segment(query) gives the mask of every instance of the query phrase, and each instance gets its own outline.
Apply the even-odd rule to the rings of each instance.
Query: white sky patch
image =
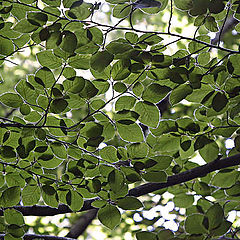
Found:
[[[198,152],[193,158],[192,157],[190,161],[196,163],[200,165],[202,165],[206,164],[206,163],[200,155]]]
[[[110,9],[109,4],[105,3],[104,2],[101,6],[101,11],[103,11],[105,13],[110,11]],[[104,15],[105,17],[107,16],[105,15]]]
[[[233,140],[231,139],[227,139],[225,142],[225,147],[228,149],[232,149],[235,145]]]
[[[133,216],[134,221],[139,222],[143,220],[143,219],[140,215],[139,213],[135,213]]]
[[[160,198],[161,198],[160,195],[156,195],[152,197],[152,201],[156,203],[159,202]]]
[[[236,30],[232,30],[232,34],[235,35],[239,34],[238,33]]]
[[[235,219],[237,215],[237,212],[235,211],[230,211],[228,214],[227,220],[231,222],[233,222]]]
[[[209,35],[211,39],[214,39],[216,35],[217,34],[213,32],[209,32],[208,35],[208,37]]]
[[[107,144],[106,144],[102,142],[100,143],[98,148],[101,149],[107,146]]]
[[[169,229],[173,231],[177,231],[178,229],[178,225],[173,221],[168,221],[164,223],[163,226],[167,229]]]

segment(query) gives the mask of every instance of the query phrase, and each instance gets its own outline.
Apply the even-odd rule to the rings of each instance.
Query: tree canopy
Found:
[[[0,0],[0,72],[1,76],[0,107],[0,238],[11,240],[39,238],[49,240],[67,240],[71,238],[95,239],[87,229],[101,232],[109,239],[117,239],[158,240],[178,239],[195,240],[218,239],[239,239],[240,181],[239,165],[240,161],[240,66],[239,36],[240,1],[212,0],[140,0],[133,2],[126,0],[107,0],[103,2],[77,0]],[[45,223],[41,220],[47,216],[60,216],[59,223]],[[29,224],[26,216],[37,216]],[[167,209],[168,215],[162,212]]]

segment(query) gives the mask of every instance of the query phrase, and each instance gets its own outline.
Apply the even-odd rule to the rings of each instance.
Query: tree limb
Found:
[[[222,169],[229,167],[236,166],[240,164],[240,153],[233,156],[228,157],[220,160],[215,160],[211,162],[201,166],[180,173],[172,176],[168,177],[166,182],[160,183],[150,183],[144,184],[134,188],[129,191],[128,196],[133,196],[137,197],[165,188],[183,183],[194,179],[200,177],[202,177],[214,171]],[[58,208],[54,208],[47,206],[41,206],[37,205],[33,206],[15,206],[14,208],[19,211],[25,216],[53,216],[59,214],[70,213],[73,211],[69,207],[61,203]],[[98,198],[93,198],[95,199],[85,200],[83,207],[79,211],[79,212],[92,209],[97,209],[93,207],[92,208],[91,203],[95,201]],[[3,216],[3,211],[0,209],[0,216]]]
[[[225,34],[236,26],[239,22],[238,20],[233,17],[231,17],[227,19],[224,25],[223,29],[220,29],[222,30],[218,32],[214,38],[214,39],[211,40],[211,44],[216,45],[219,41],[220,40],[222,39]]]
[[[45,235],[31,234],[25,234],[23,237],[24,240],[40,239],[49,240],[74,240],[73,238],[61,237],[53,236],[49,235]],[[0,234],[0,239],[3,240],[5,236],[5,234]]]
[[[64,204],[59,204],[58,208],[55,208],[47,206],[42,205],[26,206],[14,206],[14,210],[15,209],[19,211],[25,216],[54,216],[58,214],[62,214],[74,212],[66,205]],[[83,206],[79,211],[79,212],[92,209],[96,209],[95,208],[91,206],[91,203],[95,201],[97,199],[95,198],[93,199],[85,200]],[[3,216],[3,210],[0,210],[0,216]]]
[[[91,223],[94,218],[95,220],[95,218],[97,214],[98,209],[92,209],[90,210],[81,216],[79,218],[76,222],[71,228],[69,232],[66,236],[66,237],[73,238],[77,238],[81,235],[83,234],[83,233],[86,229]]]
[[[168,187],[180,184],[191,180],[196,178],[205,176],[206,175],[211,172],[225,168],[235,166],[240,164],[240,154],[235,154],[237,155],[232,156],[219,160],[215,160],[211,162],[201,166],[180,173],[175,175],[171,176],[168,177],[167,182],[159,183],[150,183],[144,184],[130,190],[128,195],[137,197]]]

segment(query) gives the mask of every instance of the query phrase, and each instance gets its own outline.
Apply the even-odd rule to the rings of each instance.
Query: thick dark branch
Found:
[[[30,234],[25,234],[23,238],[25,240],[41,239],[48,240],[73,240],[73,238],[61,237],[46,235]],[[5,235],[6,234],[0,234],[0,239],[3,240]]]
[[[189,170],[175,175],[171,176],[168,177],[167,182],[163,183],[148,183],[137,187],[132,189],[129,191],[129,195],[132,196],[138,197],[143,195],[149,193],[168,187],[180,184],[196,178],[205,176],[206,175],[211,172],[225,168],[235,166],[240,164],[240,154],[236,154],[236,155],[219,160],[216,160],[209,163]]]
[[[96,217],[98,209],[93,209],[91,210],[90,210],[80,217],[76,222],[71,228],[69,232],[66,236],[66,237],[73,238],[77,238],[81,235],[83,234],[87,227],[91,224],[92,220]]]
[[[58,208],[55,208],[47,206],[41,206],[37,205],[31,206],[15,206],[14,208],[19,211],[25,216],[54,216],[58,214],[62,214],[74,212],[66,205],[62,204],[60,204]],[[95,199],[85,200],[84,203],[83,207],[79,210],[79,212],[92,209],[96,209],[90,205],[90,204],[96,200],[96,197]],[[1,209],[0,211],[0,216],[4,215],[3,214],[3,212]]]
[[[240,164],[240,153],[233,156],[228,157],[220,160],[216,160],[206,164],[186,171],[172,176],[168,176],[167,182],[161,183],[148,183],[137,187],[130,190],[128,195],[137,197],[168,187],[180,184],[191,180],[200,177],[204,176],[211,172],[229,167],[236,166]],[[15,206],[14,208],[21,212],[25,216],[50,216],[67,213],[71,213],[72,211],[68,206],[61,204],[58,208],[54,208],[47,206],[37,206],[39,205],[31,206]],[[79,212],[92,209],[96,209],[90,205],[96,199],[85,200],[82,208]],[[3,215],[3,211],[0,211],[0,216]]]
[[[227,32],[233,29],[239,22],[238,20],[233,17],[231,17],[227,19],[224,25],[223,29],[216,34],[215,38],[211,40],[211,44],[215,45],[220,41],[218,40],[222,41],[221,40]]]

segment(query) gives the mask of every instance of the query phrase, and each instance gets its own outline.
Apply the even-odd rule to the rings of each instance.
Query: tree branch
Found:
[[[240,153],[233,156],[228,157],[220,160],[215,160],[211,162],[201,166],[180,173],[175,175],[171,176],[168,177],[167,182],[161,183],[150,183],[144,184],[130,190],[128,195],[137,197],[168,187],[180,184],[191,180],[196,178],[205,176],[206,175],[211,172],[225,168],[235,166],[240,164]]]
[[[69,232],[66,236],[66,237],[73,238],[77,238],[81,235],[83,234],[86,229],[91,223],[95,218],[97,214],[98,209],[91,209],[83,215],[79,217],[79,218],[76,222],[71,228]]]
[[[25,234],[23,237],[24,240],[40,239],[51,240],[73,240],[73,238],[61,237],[53,236],[49,235],[45,235],[31,234]],[[5,234],[0,234],[0,239],[3,240],[5,236]]]
[[[225,23],[223,28],[216,34],[215,38],[211,40],[211,44],[216,45],[220,40],[221,42],[221,40],[225,34],[236,26],[239,22],[238,20],[233,17],[231,17],[227,19]]]
[[[169,176],[166,182],[160,183],[150,183],[144,184],[130,190],[127,196],[133,196],[137,197],[165,188],[183,183],[194,179],[200,177],[202,177],[214,171],[222,169],[229,167],[236,166],[240,164],[240,153],[233,156],[228,157],[220,160],[215,160],[211,162],[201,166],[180,173],[172,176]],[[14,208],[19,211],[25,216],[53,216],[59,214],[70,213],[73,211],[69,207],[61,203],[58,208],[54,208],[47,206],[41,206],[37,205],[33,206],[15,206]],[[92,209],[97,209],[93,207],[92,208],[91,203],[95,201],[98,198],[93,198],[95,199],[85,200],[83,207],[79,211],[79,212]],[[3,211],[0,209],[0,216],[3,216]]]
[[[14,209],[18,210],[20,212],[25,216],[54,216],[58,214],[72,213],[73,212],[67,205],[63,204],[59,204],[58,208],[55,208],[47,206],[42,205],[26,206],[14,206]],[[91,203],[95,201],[97,199],[95,198],[93,199],[85,200],[83,206],[79,211],[79,212],[92,209],[96,209],[95,208],[91,206]],[[0,216],[3,216],[3,210],[0,210]]]

